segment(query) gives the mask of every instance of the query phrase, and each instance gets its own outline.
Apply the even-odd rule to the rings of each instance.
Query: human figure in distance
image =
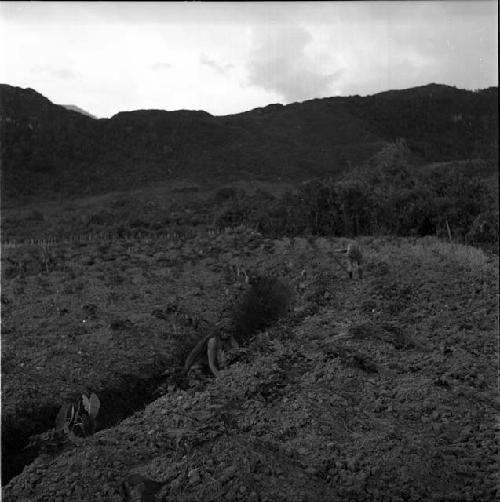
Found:
[[[353,276],[354,269],[357,269],[359,279],[362,279],[363,275],[363,268],[362,264],[363,258],[360,248],[359,244],[356,242],[350,242],[347,247],[346,252],[348,260],[348,274],[352,280]]]
[[[352,240],[348,245],[346,249],[333,249],[333,252],[346,253],[348,260],[348,265],[347,270],[344,266],[333,254],[335,260],[348,274],[352,280],[354,269],[357,269],[359,279],[362,279],[363,275],[363,266],[362,268],[363,257],[358,243]]]

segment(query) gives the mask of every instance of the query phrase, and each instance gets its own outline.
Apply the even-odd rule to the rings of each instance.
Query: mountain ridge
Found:
[[[93,118],[52,102],[31,88],[26,89],[0,84],[0,115],[2,120],[3,202],[8,203],[14,200],[104,193],[111,190],[123,190],[153,182],[186,179],[193,181],[251,179],[286,179],[292,181],[321,177],[338,177],[351,167],[365,162],[387,144],[403,138],[421,163],[476,158],[498,158],[498,88],[469,91],[439,84],[433,84],[402,90],[392,90],[365,97],[358,96],[319,98],[286,105],[272,104],[236,114],[215,116],[205,111],[177,110],[137,110],[120,112],[108,119]]]

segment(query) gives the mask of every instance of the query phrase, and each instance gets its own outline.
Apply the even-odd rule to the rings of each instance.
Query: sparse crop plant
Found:
[[[100,406],[100,402],[96,394],[92,393],[89,399],[84,393],[76,403],[66,403],[62,405],[56,418],[55,425],[55,432],[62,432],[69,436],[86,437],[91,435],[95,432],[96,426],[96,419]]]

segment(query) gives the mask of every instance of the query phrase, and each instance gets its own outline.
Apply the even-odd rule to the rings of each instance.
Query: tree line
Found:
[[[286,235],[309,234],[325,236],[387,235],[410,236],[437,235],[456,241],[473,243],[498,241],[498,196],[494,172],[498,170],[489,160],[458,162],[420,168],[408,165],[397,152],[385,151],[361,168],[352,170],[342,180],[318,179],[301,184],[296,191],[287,193],[280,198],[262,192],[249,196],[235,192],[226,196],[215,216],[215,224],[222,227],[246,224],[267,235]],[[484,176],[485,170],[491,176]]]

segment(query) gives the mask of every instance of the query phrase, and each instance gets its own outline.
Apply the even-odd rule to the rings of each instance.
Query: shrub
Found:
[[[476,217],[465,237],[466,243],[472,244],[481,243],[493,243],[498,241],[499,229],[499,212],[490,211],[486,213],[482,213]]]
[[[248,203],[248,201],[244,202],[233,198],[230,202],[226,203],[223,209],[215,216],[214,224],[217,228],[232,227],[247,223],[248,217],[252,210]]]
[[[45,219],[43,215],[39,210],[33,209],[27,213],[25,217],[25,221],[38,221],[36,222],[44,221]]]
[[[247,337],[274,324],[281,317],[286,315],[293,301],[294,293],[293,289],[289,284],[278,278],[269,276],[256,276],[250,280],[250,286],[238,302],[234,304],[232,311],[232,316],[233,328],[236,336],[243,338]]]
[[[228,200],[237,198],[237,194],[236,190],[232,187],[223,187],[219,189],[218,189],[214,197],[215,202],[223,202]]]
[[[88,222],[88,226],[97,225],[108,225],[113,223],[114,222],[114,218],[113,214],[107,211],[102,210],[98,213],[92,214],[89,218]]]

